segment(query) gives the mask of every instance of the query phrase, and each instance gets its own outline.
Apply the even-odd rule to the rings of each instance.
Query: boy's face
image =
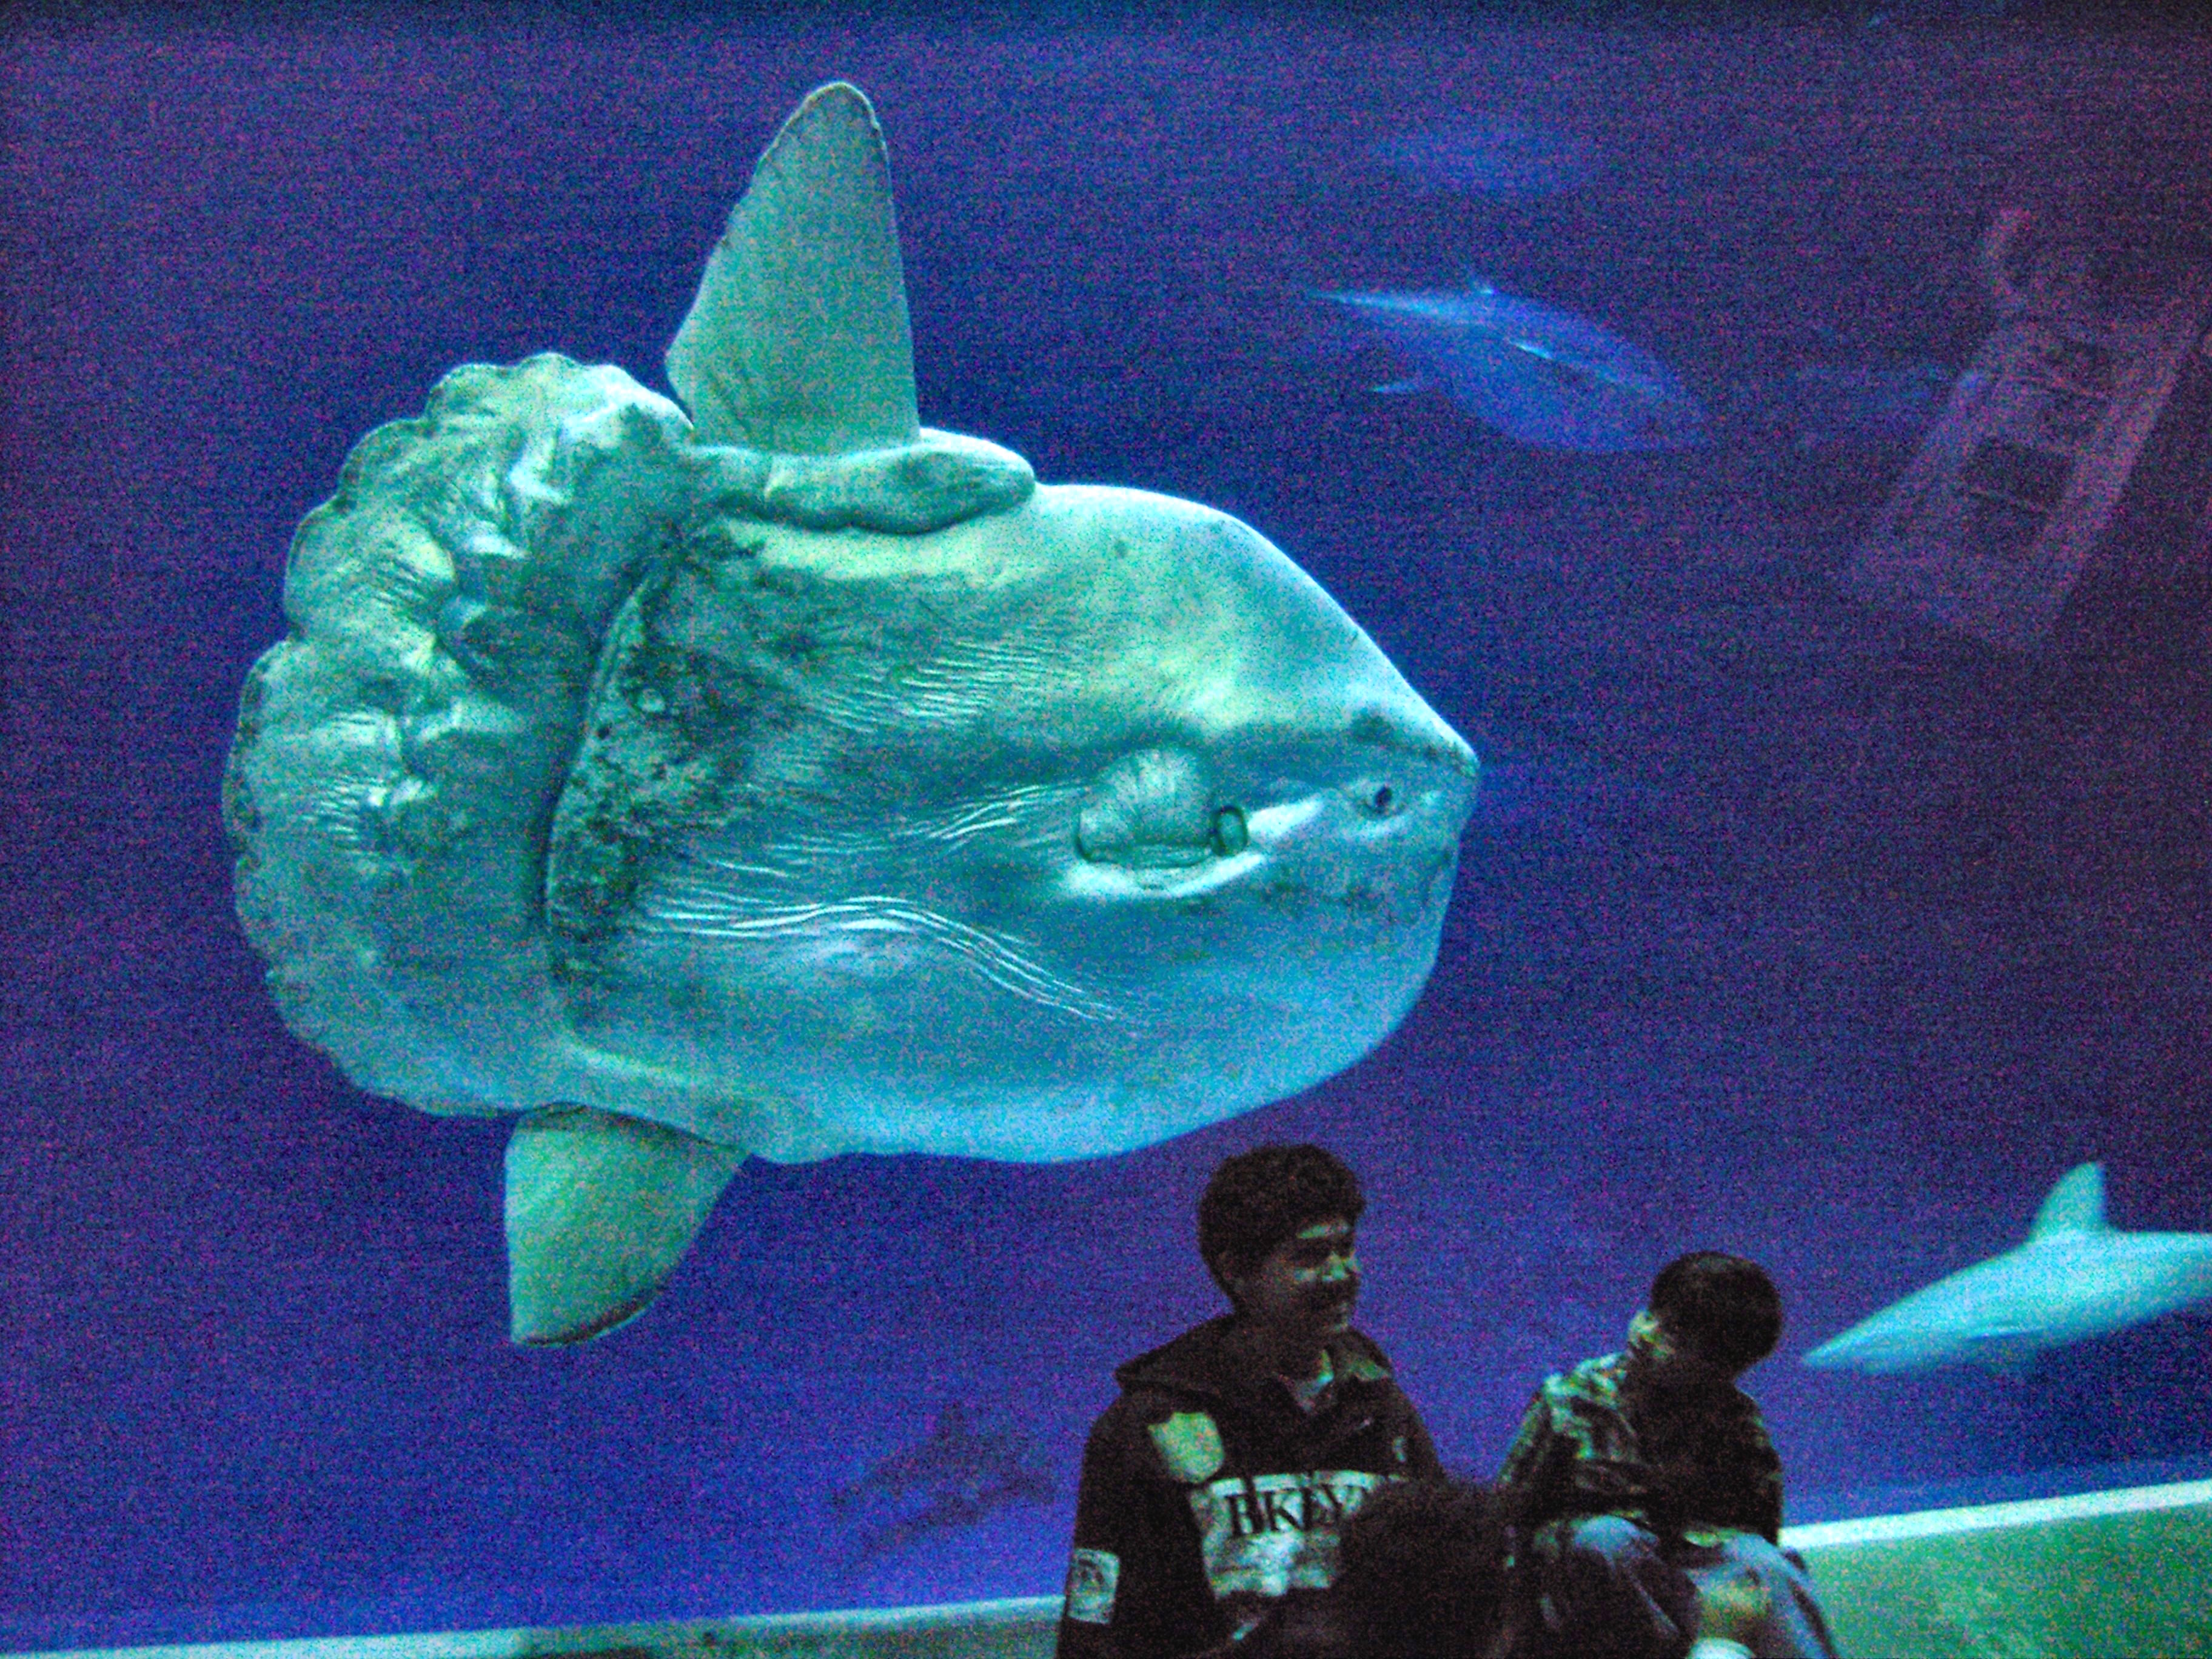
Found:
[[[1647,1308],[1637,1313],[1629,1328],[1630,1362],[1644,1379],[1668,1389],[1690,1389],[1732,1382],[1742,1368],[1731,1368],[1705,1356],[1692,1340],[1669,1328],[1662,1317]]]
[[[1226,1274],[1242,1316],[1287,1340],[1322,1342],[1349,1328],[1361,1281],[1352,1224],[1340,1217],[1310,1223],[1278,1247],[1248,1275]]]

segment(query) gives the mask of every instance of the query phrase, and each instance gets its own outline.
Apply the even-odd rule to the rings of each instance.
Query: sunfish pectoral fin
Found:
[[[506,1152],[505,1224],[508,1251],[511,1337],[518,1344],[537,1346],[577,1342],[611,1331],[642,1310],[665,1283],[744,1157],[744,1152],[645,1120],[575,1106],[540,1109],[517,1121]]]
[[[800,455],[827,455],[913,443],[919,433],[906,295],[884,140],[866,98],[848,83],[833,82],[811,93],[770,144],[709,258],[693,305],[666,353],[666,371],[702,442]]]

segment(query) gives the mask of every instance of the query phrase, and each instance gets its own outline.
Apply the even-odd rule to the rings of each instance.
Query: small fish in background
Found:
[[[1474,282],[1463,289],[1361,293],[1325,292],[1316,296],[1339,306],[1419,367],[1414,375],[1374,388],[1380,392],[1412,392],[1435,387],[1484,424],[1530,447],[1592,453],[1693,447],[1707,441],[1707,412],[1675,375],[1650,353],[1587,319]]]
[[[1937,416],[1956,378],[1956,371],[1930,358],[1899,356],[1887,361],[1847,365],[1807,364],[1779,376],[1755,380],[1744,386],[1729,408],[1730,423],[1748,434],[1805,453],[1866,446],[1909,443],[1918,440]]]
[[[1510,115],[1490,114],[1437,123],[1376,141],[1368,147],[1369,154],[1418,189],[1516,201],[1534,199],[1576,189],[1592,177],[1596,163],[1595,148],[1583,137],[1554,126],[1528,122]]]
[[[1919,1372],[1955,1364],[1978,1364],[2001,1374],[2018,1376],[2044,1351],[2120,1331],[2212,1299],[2212,1233],[2131,1232],[2112,1229],[2106,1220],[2104,1167],[2092,1162],[2074,1168],[2056,1183],[2040,1206],[2026,1242],[2014,1250],[1965,1268],[1907,1296],[1804,1355],[1802,1364],[1815,1369],[1850,1369],[1873,1374]]]
[[[927,1437],[878,1462],[858,1480],[831,1492],[830,1507],[856,1528],[854,1554],[864,1564],[885,1559],[929,1535],[972,1525],[1001,1507],[1018,1502],[1048,1502],[1059,1492],[1042,1449],[1032,1437],[1014,1429],[975,1429],[964,1407],[956,1401],[940,1409]]]

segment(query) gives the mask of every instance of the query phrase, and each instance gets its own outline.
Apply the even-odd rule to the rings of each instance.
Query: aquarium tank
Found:
[[[1752,1373],[1798,1522],[2140,1484],[2210,1468],[2211,1139],[2212,461],[2212,34],[2182,10],[1927,1],[1899,5],[993,9],[21,5],[0,16],[0,545],[5,545],[4,1085],[0,1645],[23,1649],[909,1607],[1056,1593],[1085,1438],[1122,1364],[1224,1308],[1194,1243],[1196,1198],[1222,1158],[1267,1142],[1327,1146],[1364,1184],[1360,1310],[1451,1468],[1490,1476],[1542,1376],[1618,1346],[1659,1265],[1708,1247],[1765,1263],[1786,1304],[1781,1346]]]

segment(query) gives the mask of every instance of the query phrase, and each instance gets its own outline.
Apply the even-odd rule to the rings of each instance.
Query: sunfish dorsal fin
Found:
[[[710,257],[694,304],[665,355],[669,380],[692,416],[699,441],[799,455],[827,455],[912,443],[919,434],[908,319],[884,143],[870,105],[856,87],[835,82],[810,94],[763,155]]]
[[[2037,1212],[2028,1237],[2031,1243],[2066,1232],[2106,1232],[2104,1170],[2100,1163],[2092,1162],[2075,1167],[2055,1183]]]

